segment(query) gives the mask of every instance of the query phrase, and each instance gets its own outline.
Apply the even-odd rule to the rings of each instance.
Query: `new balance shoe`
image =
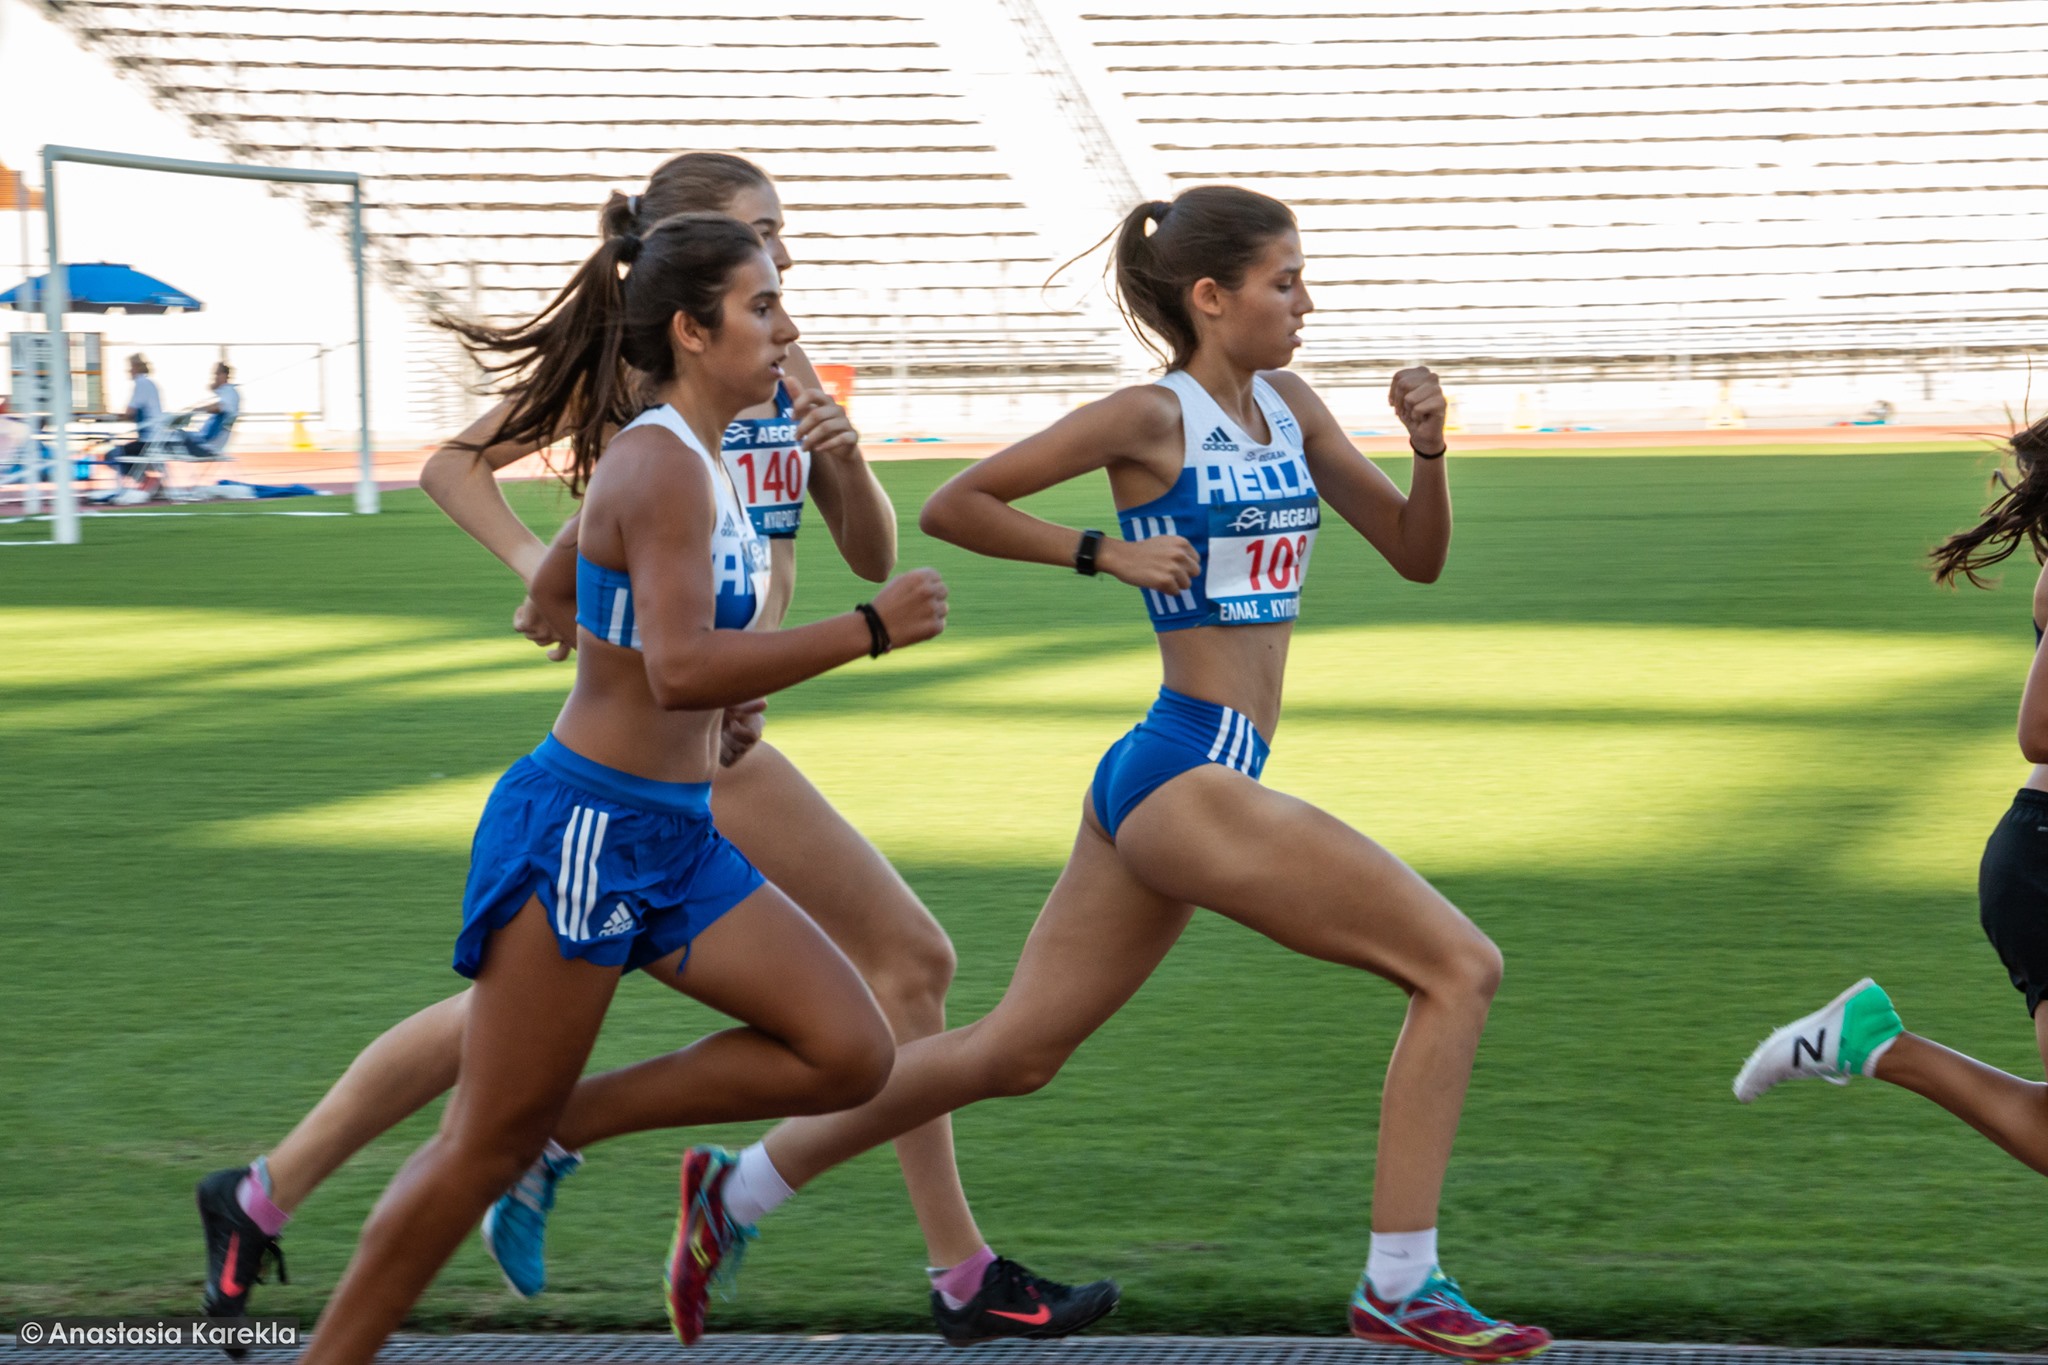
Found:
[[[196,1201],[205,1234],[207,1263],[203,1312],[210,1317],[246,1317],[248,1298],[255,1284],[262,1282],[262,1267],[266,1257],[275,1263],[278,1284],[289,1283],[284,1261],[277,1239],[264,1233],[241,1207],[237,1190],[247,1171],[246,1166],[215,1171],[202,1179],[196,1187]],[[248,1354],[247,1347],[223,1347],[230,1359],[240,1360]]]
[[[686,1346],[694,1344],[703,1334],[709,1292],[714,1283],[730,1298],[747,1244],[757,1236],[754,1226],[735,1222],[726,1211],[723,1188],[739,1158],[717,1147],[696,1147],[684,1154],[681,1175],[681,1207],[665,1270],[665,1299],[670,1324],[679,1341]]]
[[[964,1347],[1005,1337],[1039,1340],[1063,1337],[1082,1330],[1118,1309],[1121,1291],[1115,1281],[1103,1280],[1072,1287],[1037,1276],[1019,1263],[998,1256],[988,1267],[976,1295],[957,1310],[948,1307],[942,1295],[934,1289],[930,1297],[936,1328],[950,1346]]]
[[[1520,1361],[1538,1355],[1553,1344],[1550,1333],[1539,1327],[1515,1325],[1485,1316],[1466,1301],[1456,1283],[1434,1268],[1418,1292],[1397,1303],[1381,1299],[1363,1275],[1350,1303],[1349,1320],[1352,1336],[1371,1343],[1410,1347],[1474,1362]]]
[[[545,1235],[548,1216],[554,1205],[558,1183],[582,1165],[581,1154],[564,1152],[558,1154],[544,1153],[506,1194],[486,1212],[481,1227],[482,1241],[513,1293],[522,1298],[532,1298],[546,1287],[545,1258]]]
[[[1773,1086],[1789,1080],[1822,1079],[1835,1084],[1847,1084],[1851,1078],[1871,1076],[1884,1048],[1904,1031],[1898,1015],[1886,993],[1869,978],[1862,979],[1818,1011],[1777,1030],[1753,1051],[1733,1082],[1734,1093],[1742,1103],[1750,1103]]]

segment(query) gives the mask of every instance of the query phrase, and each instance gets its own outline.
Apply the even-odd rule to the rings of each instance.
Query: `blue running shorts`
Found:
[[[453,967],[466,978],[478,974],[488,937],[508,923],[537,895],[550,917],[561,956],[634,971],[689,945],[695,937],[764,883],[764,878],[713,825],[709,807],[710,783],[666,783],[622,772],[580,756],[550,735],[529,755],[515,762],[494,787],[477,827]]]
[[[1172,778],[1204,764],[1219,764],[1259,780],[1271,748],[1247,716],[1227,706],[1199,700],[1162,687],[1156,700],[1140,723],[1108,750],[1097,768],[1091,793],[1096,816],[1113,840],[1122,821],[1149,795]]]

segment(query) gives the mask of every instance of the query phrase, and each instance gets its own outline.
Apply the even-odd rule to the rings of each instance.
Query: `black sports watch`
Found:
[[[1093,576],[1098,573],[1098,552],[1105,535],[1099,530],[1084,529],[1073,559],[1075,570],[1082,575]]]

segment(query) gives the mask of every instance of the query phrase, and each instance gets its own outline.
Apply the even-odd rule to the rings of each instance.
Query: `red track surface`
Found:
[[[1732,447],[1790,444],[1847,444],[1861,447],[1946,442],[1993,434],[1959,427],[1923,426],[1891,426],[1690,431],[1591,431],[1544,433],[1464,433],[1451,438],[1458,449],[1535,451],[1659,447]],[[354,451],[237,451],[235,465],[223,475],[259,483],[303,482],[323,486],[353,486],[356,475]],[[1003,441],[984,439],[870,443],[864,448],[869,460],[976,459],[1000,449]],[[429,450],[381,450],[374,456],[379,482],[386,487],[414,485]],[[1361,448],[1377,454],[1405,448],[1403,437],[1390,435],[1353,438]],[[507,477],[542,477],[548,472],[537,456],[510,467]]]
[[[1886,447],[1921,446],[1993,437],[1993,430],[1953,426],[1888,426],[1687,431],[1612,431],[1465,433],[1452,436],[1453,447],[1461,451],[1502,451],[1531,453],[1655,447],[1725,448],[1733,452],[1744,448],[1780,445],[1837,445],[1852,451],[1879,451]],[[302,483],[337,493],[354,489],[357,459],[353,450],[238,450],[232,465],[203,467],[180,466],[178,482],[210,482],[221,477],[262,484]],[[978,459],[1002,447],[1003,441],[984,440],[880,441],[866,446],[870,460]],[[379,450],[374,456],[378,484],[385,489],[413,488],[430,450]],[[1359,448],[1376,455],[1405,450],[1404,438],[1393,434],[1353,437]],[[510,466],[506,478],[547,478],[549,470],[537,456]],[[0,490],[0,510],[18,511],[19,488]]]

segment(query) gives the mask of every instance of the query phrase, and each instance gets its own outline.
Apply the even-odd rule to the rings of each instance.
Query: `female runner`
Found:
[[[1238,188],[1200,187],[1132,211],[1116,236],[1116,287],[1126,314],[1170,348],[1169,372],[1159,383],[1122,390],[962,472],[931,497],[920,523],[931,534],[987,555],[1111,575],[1141,590],[1163,654],[1164,685],[1147,716],[1106,754],[1084,799],[1077,841],[999,1005],[977,1023],[904,1047],[883,1095],[856,1110],[781,1124],[765,1141],[773,1166],[792,1187],[897,1134],[979,1099],[1035,1091],[1141,986],[1202,905],[1300,952],[1386,977],[1411,998],[1385,1083],[1373,1197],[1371,1255],[1349,1309],[1356,1335],[1480,1361],[1522,1359],[1548,1347],[1549,1333],[1484,1317],[1437,1268],[1436,1225],[1440,1190],[1481,1030],[1503,969],[1498,950],[1475,925],[1392,854],[1330,815],[1259,784],[1279,712],[1286,654],[1324,501],[1409,580],[1432,582],[1443,568],[1452,527],[1442,440],[1446,400],[1425,368],[1395,375],[1389,401],[1409,432],[1416,459],[1408,495],[1360,455],[1320,399],[1287,366],[1311,305],[1294,218],[1282,203]],[[1124,538],[1052,525],[1012,506],[1018,499],[1106,468]]]
[[[893,1039],[860,978],[831,942],[715,830],[708,802],[724,710],[886,648],[932,638],[944,627],[945,587],[922,569],[890,583],[860,610],[788,632],[747,632],[767,587],[767,558],[711,448],[740,411],[772,396],[796,330],[781,307],[778,274],[757,233],[735,219],[685,214],[605,242],[540,318],[522,329],[468,329],[503,354],[520,381],[500,431],[512,439],[570,429],[584,521],[576,547],[556,546],[539,572],[543,602],[566,605],[580,629],[576,682],[548,737],[497,784],[479,822],[454,965],[474,981],[462,1043],[462,1083],[437,1133],[402,1169],[377,1205],[304,1362],[368,1362],[477,1219],[538,1156],[567,1104],[623,970],[654,965],[693,997],[743,1022],[693,1048],[684,1082],[758,1116],[841,1107],[875,1093],[893,1061]],[[607,418],[622,408],[631,365],[661,403],[627,424],[597,460]]]
[[[2048,1175],[2048,1086],[2011,1075],[1904,1030],[1891,1000],[1873,980],[1865,977],[1819,1011],[1777,1030],[1755,1050],[1734,1081],[1735,1095],[1746,1104],[1782,1081],[1818,1078],[1841,1084],[1858,1077],[1882,1079],[1933,1100],[2035,1171]],[[2034,768],[1987,842],[1979,873],[1980,921],[2034,1022],[2037,1046],[2048,1064],[2048,1018],[2039,1011],[2048,989],[2048,652],[2038,648],[2048,617],[2048,569],[2034,587],[2032,613],[2038,645],[2021,700],[2018,728],[2019,749]],[[2009,439],[2019,481],[2008,483],[1977,526],[1952,536],[1932,553],[1937,583],[1951,583],[1959,574],[1982,586],[1978,573],[2005,560],[2026,542],[2038,560],[2048,557],[2048,418]]]
[[[954,962],[944,931],[891,866],[772,745],[760,742],[757,704],[728,713],[724,764],[713,777],[713,812],[722,832],[824,929],[862,972],[900,1043],[941,1031]],[[469,994],[465,992],[418,1012],[371,1043],[323,1099],[266,1158],[208,1175],[197,1193],[209,1247],[206,1310],[240,1317],[265,1256],[284,1269],[277,1236],[302,1201],[357,1151],[455,1085]],[[886,577],[895,559],[896,518],[841,407],[824,392],[800,347],[792,344],[772,401],[749,408],[724,430],[723,461],[771,555],[770,587],[756,628],[779,627],[791,599],[803,498],[808,487],[848,565],[873,582]],[[1051,1305],[1049,1321],[1029,1324],[998,1316],[987,1321],[1053,1337],[1077,1330],[1115,1308],[1118,1287],[1106,1280],[1073,1288],[1041,1277],[990,1252],[967,1205],[954,1161],[950,1122],[944,1116],[896,1140],[897,1154],[928,1251],[932,1310],[940,1330],[991,1311]],[[707,1122],[691,1097],[667,1088],[665,1059],[591,1079],[577,1092],[555,1142],[484,1219],[485,1243],[515,1293],[528,1298],[545,1288],[544,1232],[558,1182],[581,1164],[580,1148],[630,1131]],[[530,584],[548,549],[513,513],[493,475],[546,443],[537,436],[506,439],[502,403],[429,460],[421,485],[454,519]],[[725,212],[755,227],[780,272],[789,266],[780,201],[765,171],[740,157],[690,152],[664,163],[639,195],[614,194],[600,216],[606,237],[637,231],[680,211]],[[789,1197],[758,1144],[734,1158],[700,1152],[698,1161],[731,1170],[728,1205],[747,1224]],[[671,1309],[690,1340],[701,1325],[705,1274],[690,1260],[672,1278],[687,1301]],[[569,644],[528,598],[515,616],[515,627],[561,659]]]

